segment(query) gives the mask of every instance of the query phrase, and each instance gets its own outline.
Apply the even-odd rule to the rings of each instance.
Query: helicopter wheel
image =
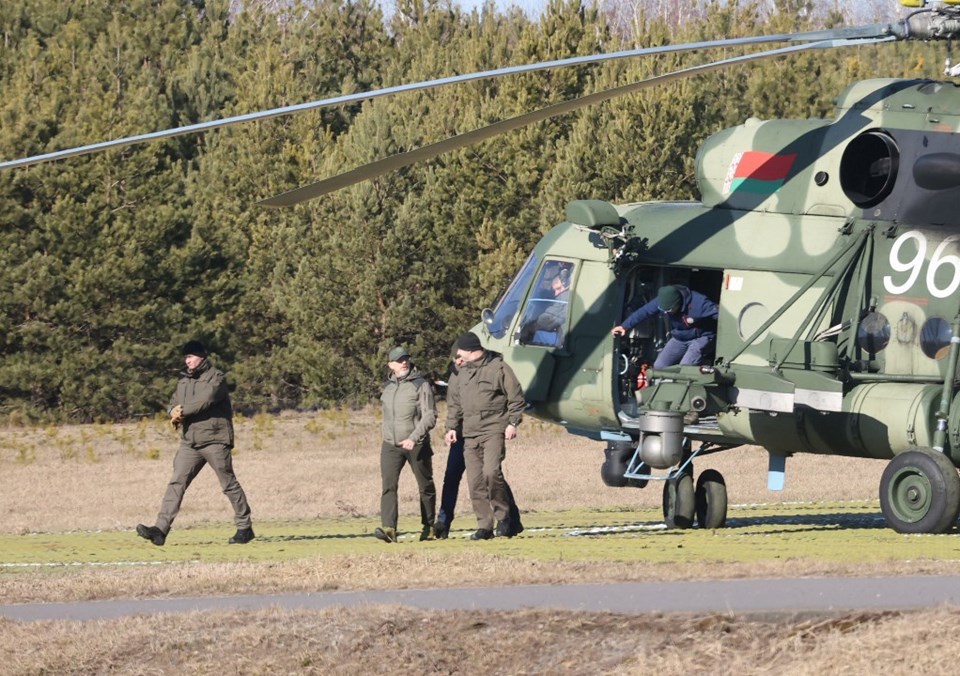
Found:
[[[696,519],[700,528],[714,529],[724,527],[726,518],[728,502],[725,483],[721,473],[711,468],[701,473],[697,482],[695,496],[695,503]]]
[[[899,533],[943,533],[955,523],[960,512],[960,476],[950,459],[942,453],[929,449],[913,449],[895,456],[886,467],[881,478],[880,487],[881,510],[889,526]]]
[[[676,477],[665,481],[663,491],[663,508],[664,522],[668,528],[690,528],[693,524],[695,509],[695,494],[692,476],[687,473],[683,473]]]

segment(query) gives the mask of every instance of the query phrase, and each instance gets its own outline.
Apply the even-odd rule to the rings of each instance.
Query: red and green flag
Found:
[[[783,185],[796,159],[797,154],[777,154],[760,151],[745,151],[735,154],[730,163],[724,183],[724,193],[728,194],[734,191],[743,191],[752,193],[768,195],[773,193]]]

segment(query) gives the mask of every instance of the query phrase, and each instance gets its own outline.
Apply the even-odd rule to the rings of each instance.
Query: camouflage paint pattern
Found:
[[[834,120],[751,120],[710,137],[697,155],[696,170],[703,201],[642,203],[614,206],[595,201],[570,205],[582,222],[558,224],[534,249],[537,265],[557,257],[577,264],[567,336],[562,349],[520,344],[513,325],[500,339],[483,334],[490,348],[504,353],[531,397],[532,413],[590,437],[636,436],[639,430],[622,412],[632,404],[617,397],[621,355],[609,330],[623,319],[626,290],[641,271],[657,270],[661,279],[713,270],[720,310],[716,364],[725,377],[704,375],[689,367],[676,369],[672,377],[692,392],[709,391],[709,413],[718,416],[718,429],[702,437],[720,443],[757,443],[780,455],[800,451],[888,458],[910,446],[932,446],[954,319],[960,312],[960,236],[954,234],[954,207],[960,200],[960,89],[949,82],[874,80],[851,85],[839,98]],[[639,406],[690,411],[690,398],[675,387],[654,393]],[[949,441],[953,448],[960,446],[960,408],[951,405]]]

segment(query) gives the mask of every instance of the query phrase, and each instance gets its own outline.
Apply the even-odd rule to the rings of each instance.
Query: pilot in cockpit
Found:
[[[570,272],[568,268],[562,268],[551,281],[552,299],[546,302],[541,312],[535,316],[527,319],[520,329],[520,340],[525,343],[552,346],[560,346],[563,342],[563,328],[566,322],[570,291]]]

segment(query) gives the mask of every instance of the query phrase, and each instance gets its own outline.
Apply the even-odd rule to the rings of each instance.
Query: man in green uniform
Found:
[[[251,513],[245,494],[234,473],[232,462],[234,439],[231,404],[225,375],[213,366],[203,345],[198,341],[190,341],[182,347],[186,370],[182,373],[168,409],[172,425],[180,430],[181,442],[174,459],[173,470],[155,525],[150,527],[138,523],[136,534],[159,546],[164,544],[171,525],[178,513],[186,490],[204,466],[208,463],[216,473],[223,491],[234,509],[237,532],[227,541],[231,544],[245,544],[255,538],[251,523]]]
[[[457,441],[450,445],[440,495],[439,508],[435,525],[435,532],[437,539],[447,539],[454,519],[460,484],[466,469],[464,454],[464,441],[462,429],[457,428]],[[508,500],[512,536],[522,533],[524,529],[521,520],[520,513],[509,485],[505,480],[506,495]],[[444,384],[448,391],[464,362],[459,356],[456,340],[451,349],[451,361],[447,377],[448,382]]]
[[[419,488],[422,529],[420,541],[433,539],[436,508],[436,492],[432,471],[432,450],[429,437],[430,430],[435,426],[437,417],[435,399],[432,386],[412,365],[408,351],[402,347],[394,347],[388,355],[388,364],[391,374],[385,384],[381,397],[383,416],[381,456],[380,461],[382,483],[381,504],[381,527],[375,529],[374,536],[388,543],[397,541],[398,505],[397,493],[400,473],[404,465],[409,462]]]
[[[470,494],[478,524],[478,530],[470,536],[474,541],[494,538],[494,519],[498,521],[495,534],[508,537],[513,534],[509,514],[509,500],[501,466],[505,453],[505,441],[515,439],[525,405],[522,389],[515,375],[499,354],[486,351],[475,333],[469,332],[458,337],[457,354],[463,363],[456,378],[452,379],[447,397],[448,409],[445,440],[449,444],[456,443],[461,426],[465,444],[464,454]]]

